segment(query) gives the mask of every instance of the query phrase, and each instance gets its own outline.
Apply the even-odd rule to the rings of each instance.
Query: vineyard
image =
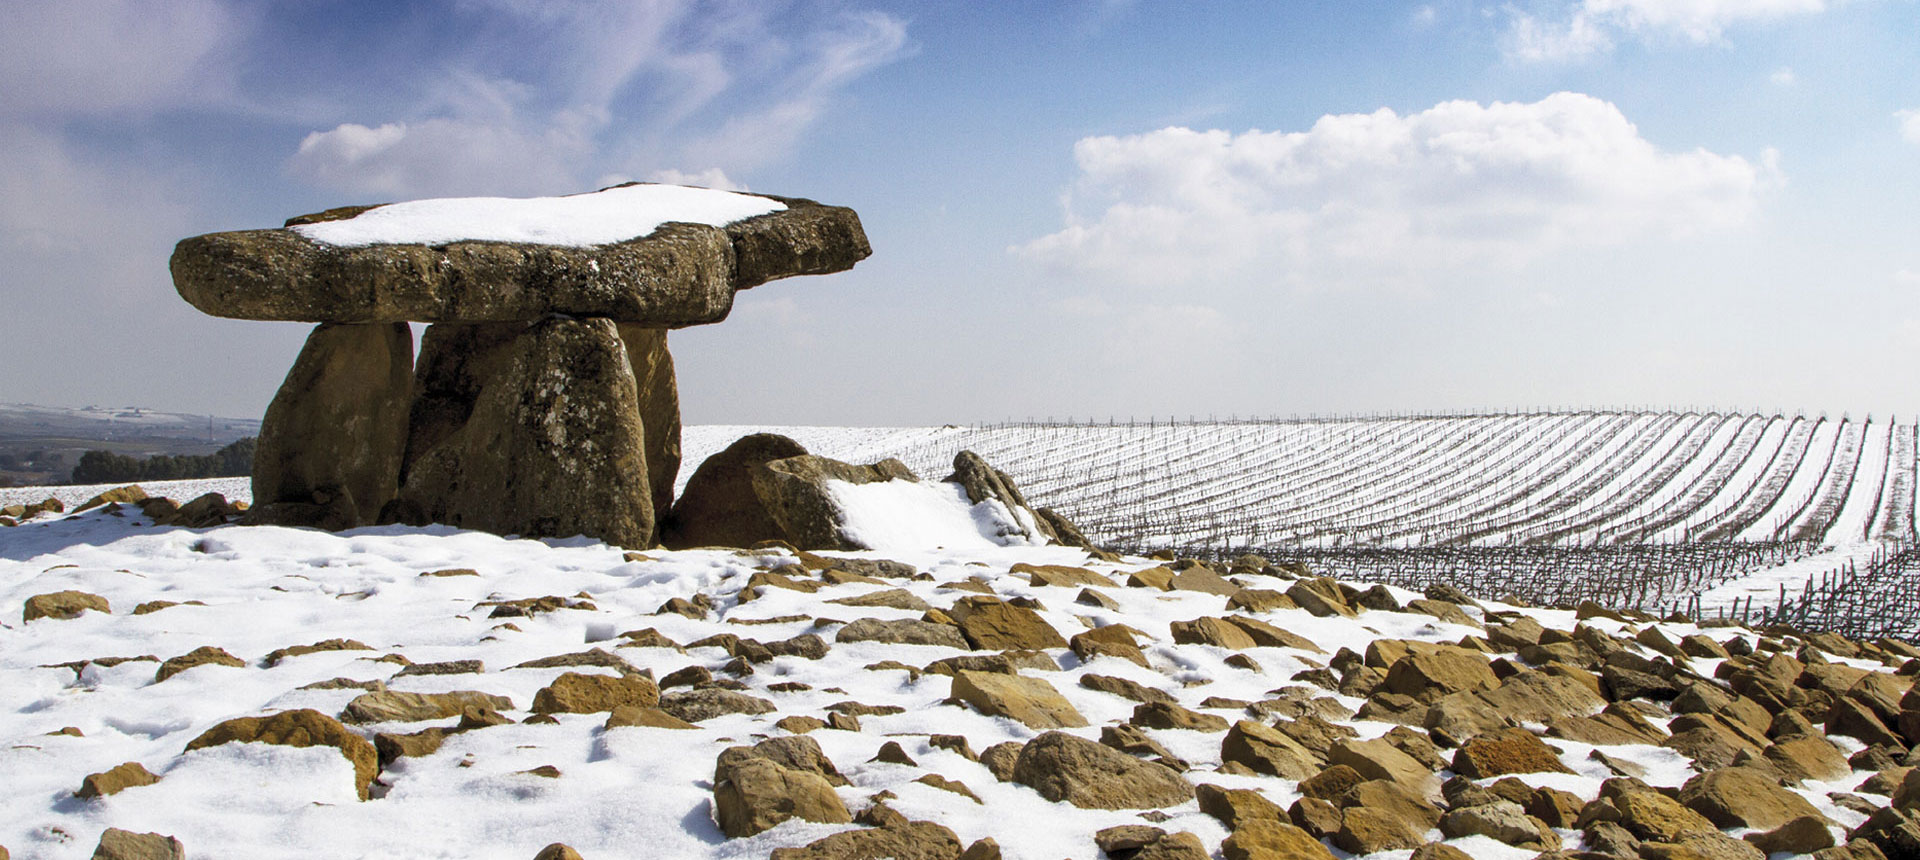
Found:
[[[1016,423],[944,428],[774,428],[826,456],[861,462],[896,456],[923,476],[942,477],[957,450],[972,450],[1016,478],[1032,502],[1062,512],[1098,544],[1132,552],[1172,549],[1186,556],[1220,558],[1255,553],[1344,577],[1381,580],[1416,589],[1442,581],[1485,596],[1513,595],[1538,603],[1569,604],[1591,599],[1608,605],[1802,623],[1866,635],[1915,635],[1920,623],[1920,551],[1914,551],[1917,427],[1884,419],[1707,411],[1583,411],[1276,420]],[[685,442],[690,465],[755,427],[690,427]]]

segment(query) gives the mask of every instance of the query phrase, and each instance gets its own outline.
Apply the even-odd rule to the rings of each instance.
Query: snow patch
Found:
[[[972,504],[959,484],[897,480],[859,484],[829,479],[826,484],[829,493],[846,518],[841,529],[846,537],[879,551],[908,550],[919,548],[974,549],[1027,544],[1019,521],[997,500]]]
[[[665,223],[675,221],[719,226],[785,209],[786,205],[770,198],[691,186],[644,184],[611,188],[591,193],[557,197],[521,198],[482,197],[425,199],[382,206],[348,219],[295,226],[291,229],[312,240],[336,246],[357,247],[378,244],[441,244],[460,241],[501,241],[581,247],[619,242],[646,236]]]

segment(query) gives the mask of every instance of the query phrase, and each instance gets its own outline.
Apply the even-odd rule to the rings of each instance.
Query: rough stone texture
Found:
[[[582,856],[573,848],[563,843],[551,843],[536,854],[533,860],[583,860]]]
[[[1364,741],[1342,740],[1334,744],[1327,757],[1330,764],[1345,764],[1370,780],[1390,780],[1415,790],[1424,791],[1434,780],[1434,774],[1417,760],[1403,752],[1383,737]]]
[[[366,324],[322,324],[313,330],[266,412],[260,430],[252,470],[253,505],[243,520],[250,524],[313,526],[336,530],[377,523],[383,508],[397,495],[406,442],[413,383],[413,341],[410,326],[399,322]]]
[[[1778,782],[1757,769],[1749,767],[1728,767],[1701,774],[1689,779],[1678,794],[1680,802],[1721,828],[1744,827],[1769,830],[1803,816],[1820,816],[1818,810],[1801,796],[1780,786]]]
[[[1413,823],[1395,815],[1390,811],[1368,806],[1355,806],[1345,810],[1341,828],[1332,838],[1336,846],[1355,854],[1369,854],[1380,851],[1415,848],[1425,842],[1424,835],[1427,827]]]
[[[959,599],[948,612],[974,650],[1039,650],[1068,647],[1067,641],[1035,611],[994,598],[971,597]]]
[[[1673,842],[1686,835],[1719,831],[1712,822],[1673,799],[1644,786],[1634,786],[1620,780],[1611,780],[1603,785],[1601,794],[1619,811],[1619,823],[1638,839],[1657,842]]]
[[[1473,835],[1485,836],[1510,845],[1545,850],[1555,850],[1562,844],[1559,836],[1543,822],[1526,814],[1518,804],[1500,799],[1492,803],[1454,809],[1445,814],[1439,822],[1439,828],[1449,839]]]
[[[714,816],[724,834],[732,838],[748,836],[764,831],[783,821],[794,818],[823,823],[849,823],[852,817],[827,780],[816,773],[788,768],[764,757],[744,756],[731,760],[723,760],[718,769],[714,789]]]
[[[107,828],[102,834],[91,857],[95,860],[185,860],[186,855],[183,843],[176,838],[158,833],[136,833],[116,828]]]
[[[918,481],[917,477],[902,462],[891,458],[866,466],[853,465],[814,455],[802,455],[753,464],[748,470],[754,493],[787,542],[801,550],[862,550],[870,548],[846,536],[841,529],[843,518],[827,487],[828,480],[859,484],[897,480]]]
[[[929,821],[899,821],[880,827],[844,831],[830,835],[801,847],[778,848],[771,853],[770,860],[955,860],[959,858],[974,860],[999,856],[997,851],[975,854],[971,847],[964,856],[959,838],[948,827]]]
[[[706,688],[668,694],[660,697],[658,709],[681,720],[696,723],[726,714],[764,714],[776,710],[774,703],[766,699],[720,688]]]
[[[1430,651],[1410,653],[1396,661],[1389,668],[1383,686],[1387,691],[1430,701],[1445,695],[1467,691],[1491,689],[1500,685],[1500,679],[1493,673],[1485,656],[1452,647]]]
[[[1196,787],[1196,794],[1201,811],[1217,819],[1230,830],[1235,830],[1254,820],[1266,820],[1280,822],[1288,820],[1286,810],[1269,800],[1259,792],[1251,789],[1230,789],[1210,784],[1201,784]]]
[[[1257,772],[1293,780],[1303,780],[1313,776],[1321,770],[1324,763],[1317,755],[1290,737],[1272,728],[1253,721],[1241,720],[1231,727],[1222,742],[1222,763],[1236,763]]]
[[[22,613],[23,623],[42,618],[58,620],[69,620],[77,617],[84,611],[90,610],[111,614],[110,604],[106,598],[90,593],[70,590],[30,596],[25,602]]]
[[[602,729],[609,729],[623,727],[642,727],[686,730],[700,727],[658,708],[622,705],[614,707]],[[825,727],[823,722],[813,728]],[[786,719],[802,719],[795,717],[790,717]]]
[[[764,540],[784,539],[784,532],[753,491],[751,469],[766,462],[805,455],[806,449],[790,437],[764,433],[745,435],[698,465],[662,526],[661,543],[673,549],[713,546],[747,547]]]
[[[887,621],[863,617],[843,627],[835,635],[835,642],[851,642],[870,641],[897,644],[932,645],[964,650],[970,647],[958,627],[911,619]]]
[[[419,392],[400,501],[429,521],[503,534],[563,537],[582,534],[622,546],[646,547],[654,540],[654,516],[635,381],[625,349],[611,321],[553,318],[526,326],[432,327],[424,338],[418,378]],[[465,416],[458,415],[463,396],[470,393]],[[475,353],[462,352],[463,343],[479,347]]]
[[[1556,753],[1535,735],[1525,729],[1509,728],[1475,737],[1456,751],[1453,760],[1454,772],[1475,779],[1487,778],[1516,773],[1573,773],[1561,761]]]
[[[1198,644],[1215,646],[1233,650],[1256,647],[1256,641],[1241,628],[1225,619],[1203,617],[1195,620],[1169,622],[1171,635],[1175,644]]]
[[[1803,736],[1783,739],[1764,748],[1762,757],[1777,770],[1791,783],[1809,779],[1820,780],[1838,779],[1851,771],[1845,756],[1829,741],[1822,737]]]
[[[777,198],[789,208],[718,227],[672,221],[644,237],[596,246],[572,247],[510,242],[457,242],[434,246],[411,244],[340,247],[317,242],[289,229],[239,231],[199,235],[179,242],[169,263],[177,291],[192,305],[210,315],[246,319],[321,322],[477,322],[533,319],[551,313],[608,318],[624,322],[673,327],[721,321],[730,310],[734,291],[783,277],[841,271],[870,255],[871,249],[852,210],[794,198]],[[373,207],[350,207],[288,220],[290,225],[355,216]]]
[[[591,713],[611,711],[620,706],[657,707],[660,701],[658,689],[654,681],[643,676],[632,675],[617,677],[569,672],[564,674],[536,693],[532,709],[535,714],[565,713]]]
[[[325,745],[337,748],[354,767],[356,790],[361,800],[368,800],[371,784],[378,771],[378,754],[373,744],[356,734],[334,719],[312,709],[300,709],[266,716],[231,719],[216,725],[187,744],[185,752],[232,742],[258,742],[298,747]]]
[[[1306,831],[1286,822],[1254,820],[1237,827],[1222,843],[1221,850],[1225,860],[1333,860],[1333,855],[1328,848]]]
[[[943,481],[962,485],[971,503],[979,504],[989,501],[998,501],[1005,505],[1020,523],[1019,534],[1031,541],[1059,543],[1059,536],[1045,519],[1036,515],[1011,478],[1004,473],[994,468],[974,452],[963,450],[956,454],[953,463],[953,472]]]
[[[155,784],[161,779],[150,772],[139,762],[127,762],[100,773],[91,774],[84,779],[80,788],[73,794],[82,799],[111,795],[128,788]]]
[[[1256,646],[1265,647],[1287,647],[1296,648],[1313,653],[1324,653],[1323,649],[1311,641],[1304,637],[1260,620],[1236,615],[1226,616],[1223,620],[1239,629],[1251,638]]]
[[[1086,586],[1104,589],[1113,588],[1114,584],[1110,579],[1086,568],[1064,565],[1042,564],[1038,565],[1021,562],[1013,564],[1009,572],[1016,575],[1026,574],[1031,584],[1037,586]]]
[[[657,529],[674,504],[673,492],[682,462],[681,419],[674,363],[668,348],[667,330],[622,324],[617,328],[625,346],[636,385],[640,421],[644,437],[644,453]]]
[[[244,661],[222,649],[212,646],[201,646],[186,654],[174,657],[163,662],[156,672],[155,682],[161,682],[189,669],[203,665],[216,665],[243,668],[247,665]]]
[[[847,786],[849,782],[826,756],[815,740],[802,736],[789,736],[764,740],[751,747],[730,747],[722,752],[716,763],[716,781],[726,766],[737,760],[753,757],[764,758],[786,768],[816,774],[833,786]]]
[[[987,716],[1006,716],[1033,728],[1041,729],[1088,726],[1088,722],[1053,686],[1044,680],[1022,676],[961,670],[955,674],[952,684],[952,695]]]
[[[1013,780],[1033,788],[1049,801],[1065,801],[1077,807],[1091,809],[1136,809],[1157,808],[1180,804],[1194,797],[1194,787],[1168,768],[1140,760],[1100,744],[1060,732],[1050,730],[1024,745],[1013,770]]]
[[[477,691],[456,691],[445,693],[420,693],[386,690],[362,694],[349,702],[340,715],[342,721],[355,724],[387,722],[410,722],[460,716],[468,706],[509,711],[515,707],[510,698]]]
[[[1177,704],[1177,699],[1164,691],[1120,677],[1092,674],[1083,674],[1078,685],[1084,688],[1106,693],[1138,702],[1153,702],[1169,704]]]
[[[1743,838],[1764,853],[1771,855],[1777,852],[1785,852],[1791,854],[1809,854],[1834,846],[1835,842],[1827,821],[1823,816],[1814,815],[1794,818],[1770,830],[1746,834]]]

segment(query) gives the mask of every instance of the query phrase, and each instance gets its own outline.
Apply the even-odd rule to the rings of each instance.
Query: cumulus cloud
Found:
[[[1900,131],[1903,138],[1911,143],[1920,144],[1920,110],[1903,110],[1895,112],[1895,117],[1899,121]]]
[[[1699,45],[1719,41],[1728,27],[1823,12],[1830,6],[1828,0],[1579,0],[1539,13],[1511,5],[1504,7],[1510,21],[1504,48],[1510,58],[1527,61],[1550,61],[1574,59],[1611,50],[1618,36],[1628,35],[1647,40],[1678,39]]]
[[[907,51],[905,22],[878,12],[792,13],[770,4],[745,4],[722,10],[681,0],[634,3],[619,0],[558,4],[502,0],[468,0],[454,8],[480,23],[475,49],[448,61],[450,70],[407,116],[360,117],[308,135],[287,163],[292,173],[324,186],[391,195],[547,192],[583,184],[583,177],[618,175],[721,177],[758,166],[787,155],[848,84]]]
[[[1667,151],[1652,144],[1609,102],[1578,93],[1560,93],[1532,103],[1450,101],[1404,117],[1392,111],[1324,116],[1305,132],[1241,132],[1169,128],[1144,134],[1084,138],[1073,149],[1080,176],[1068,194],[1066,227],[1013,249],[1018,256],[1059,271],[1111,283],[1166,284],[1422,285],[1489,266],[1516,267],[1556,251],[1725,229],[1745,222],[1776,173],[1771,152],[1756,161],[1701,150]]]

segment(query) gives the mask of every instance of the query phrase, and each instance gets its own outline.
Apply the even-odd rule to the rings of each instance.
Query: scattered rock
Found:
[[[176,838],[156,833],[136,833],[116,828],[107,828],[102,834],[92,856],[93,860],[185,860],[186,856],[183,843]]]
[[[1193,786],[1171,770],[1135,758],[1097,743],[1056,731],[1049,731],[1028,742],[1020,751],[1013,772],[1013,780],[1033,788],[1049,801],[1064,801],[1083,809],[1147,809],[1177,805],[1195,796]]]
[[[986,715],[1009,717],[1030,727],[1039,729],[1088,726],[1088,721],[1045,680],[1023,676],[967,671],[962,670],[956,674],[952,683],[952,696]]]
[[[151,785],[161,780],[138,762],[128,762],[99,773],[91,774],[84,779],[80,788],[74,793],[75,797],[86,799],[114,794],[127,788]]]
[[[1688,808],[1699,813],[1719,828],[1743,827],[1769,831],[1799,817],[1819,816],[1818,810],[1801,796],[1780,786],[1776,780],[1751,767],[1727,767],[1700,774],[1688,780],[1680,791],[1677,799]]]
[[[186,654],[171,658],[163,662],[156,672],[155,683],[164,681],[188,669],[203,665],[215,665],[244,668],[247,663],[222,649],[212,646],[202,646]]]
[[[187,744],[186,752],[231,742],[258,742],[297,747],[323,745],[336,747],[354,765],[356,790],[363,801],[369,798],[371,784],[378,771],[378,753],[373,745],[332,718],[312,709],[301,709],[260,717],[246,717],[227,720],[206,731]]]
[[[106,598],[86,592],[69,590],[31,596],[25,601],[22,618],[23,623],[42,618],[65,620],[76,618],[84,611],[90,610],[111,615],[110,605]]]
[[[1254,820],[1234,829],[1220,847],[1225,860],[1333,860],[1334,855],[1316,838],[1304,830],[1291,824],[1277,821]]]
[[[948,612],[974,650],[1041,650],[1067,647],[1067,641],[1036,612],[995,598],[983,597],[969,597],[958,600]]]
[[[826,762],[815,743],[802,735],[768,741],[754,747],[733,747],[723,751],[717,761],[714,782],[714,816],[725,834],[733,838],[754,835],[792,817],[822,823],[851,823],[852,817],[833,789],[833,784],[816,769],[789,766],[808,752],[819,762]],[[778,744],[774,741],[805,742]]]
[[[777,707],[769,700],[726,689],[706,688],[660,695],[657,709],[689,723],[697,723],[727,714],[761,714],[773,712]]]
[[[536,693],[532,708],[535,714],[568,713],[590,713],[610,711],[619,706],[657,707],[660,700],[658,688],[651,679],[636,675],[615,677],[602,675],[567,672]]]
[[[913,860],[953,860],[962,856],[962,843],[950,829],[934,822],[901,820],[886,826],[845,831],[833,834],[798,848],[778,848],[771,853],[770,860]],[[981,856],[990,858],[996,853],[982,849]]]
[[[466,708],[477,707],[498,710],[511,710],[515,706],[509,698],[476,691],[457,691],[445,693],[423,693],[384,690],[362,694],[354,698],[339,715],[342,721],[355,724],[390,722],[411,722],[460,716]]]
[[[909,619],[886,621],[863,617],[843,627],[835,635],[835,642],[850,642],[871,641],[893,644],[932,645],[963,650],[969,650],[969,644],[958,628],[953,626]]]
[[[1475,737],[1456,751],[1452,761],[1455,772],[1473,779],[1489,778],[1514,773],[1573,773],[1560,760],[1557,753],[1532,733],[1520,728],[1508,728]]]

